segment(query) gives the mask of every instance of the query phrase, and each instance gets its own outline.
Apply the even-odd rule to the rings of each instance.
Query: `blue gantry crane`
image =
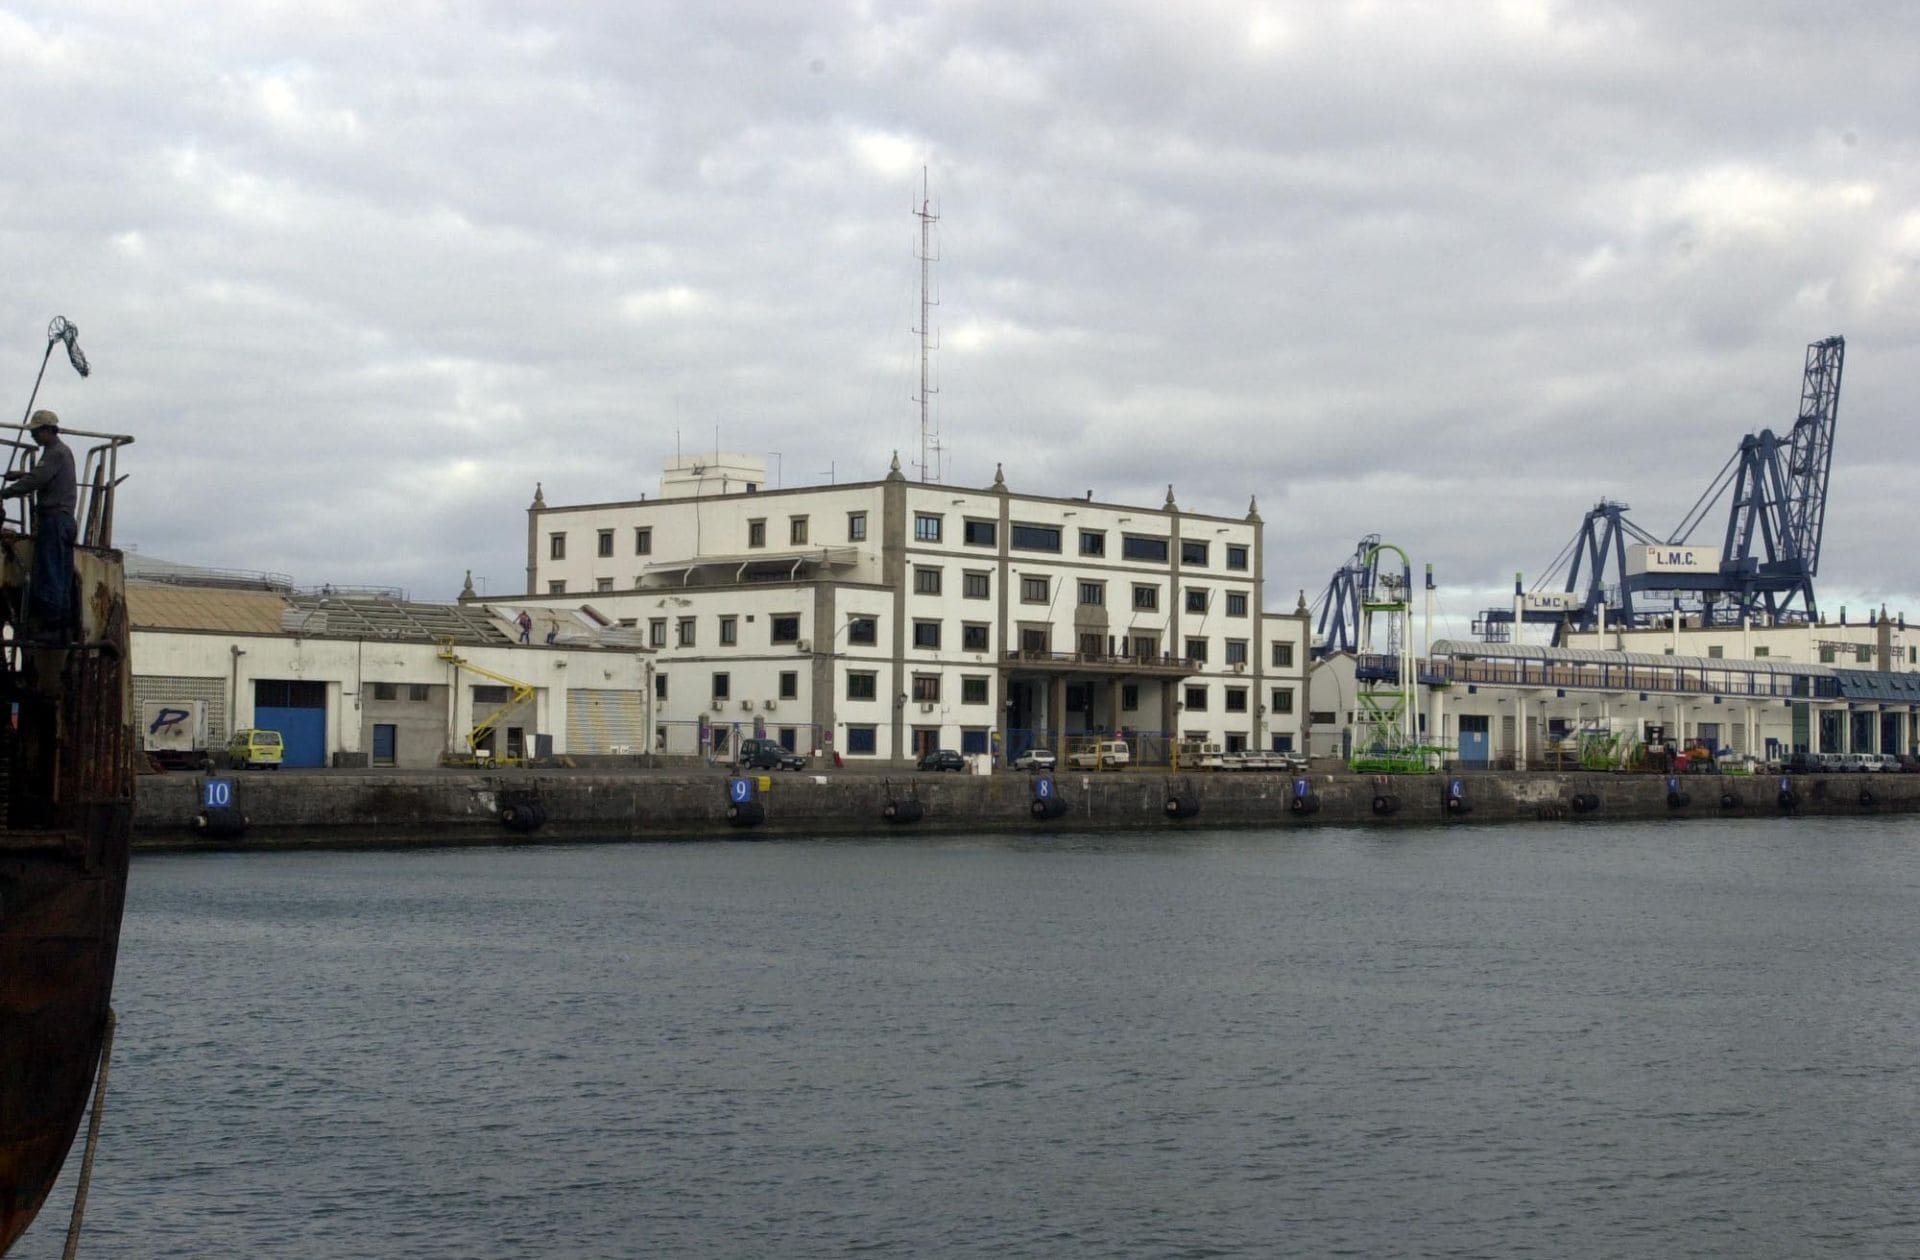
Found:
[[[1786,435],[1768,429],[1747,436],[1673,532],[1662,540],[1628,520],[1625,503],[1604,499],[1587,512],[1579,532],[1547,570],[1547,582],[1565,565],[1568,575],[1562,592],[1519,594],[1523,621],[1554,626],[1556,640],[1569,630],[1588,631],[1603,623],[1641,628],[1655,615],[1680,610],[1708,624],[1814,621],[1819,617],[1813,585],[1820,557],[1845,350],[1844,337],[1833,336],[1807,346],[1799,414]],[[1718,549],[1692,540],[1709,513],[1731,489],[1731,503],[1723,541]],[[1513,609],[1489,609],[1475,622],[1475,632],[1490,642],[1510,638]]]

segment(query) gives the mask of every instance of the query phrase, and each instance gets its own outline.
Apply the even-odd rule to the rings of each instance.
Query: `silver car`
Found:
[[[1033,772],[1050,771],[1056,768],[1056,755],[1050,750],[1042,748],[1029,748],[1015,756],[1011,763],[1011,768],[1017,770],[1027,770]]]

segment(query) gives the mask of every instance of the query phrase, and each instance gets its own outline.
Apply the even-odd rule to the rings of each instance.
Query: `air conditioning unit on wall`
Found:
[[[751,711],[754,707],[754,703],[749,699],[744,699],[740,701],[740,708],[745,711]]]
[[[1232,672],[1236,674],[1243,674],[1247,668],[1245,662],[1237,662],[1232,665]]]
[[[922,702],[920,705],[920,711],[923,713],[931,713],[935,711],[936,705],[934,702]]]
[[[719,712],[723,710],[726,702],[722,699],[714,699],[711,704],[712,711]]]
[[[802,639],[797,641],[796,648],[798,652],[805,653],[811,651],[811,644],[809,640]]]
[[[777,709],[777,701],[770,699],[764,702],[764,708],[769,711],[773,711]]]

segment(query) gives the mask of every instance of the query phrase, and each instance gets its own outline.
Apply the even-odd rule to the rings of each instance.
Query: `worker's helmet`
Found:
[[[29,432],[37,432],[43,428],[58,429],[59,421],[57,414],[50,410],[43,409],[34,412],[30,420],[29,427]]]

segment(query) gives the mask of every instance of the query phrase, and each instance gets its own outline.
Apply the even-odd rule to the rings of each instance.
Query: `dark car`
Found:
[[[918,770],[965,772],[966,762],[959,752],[946,749],[937,749],[921,757],[917,764]]]
[[[760,739],[743,739],[740,743],[735,763],[739,769],[778,769],[796,771],[806,769],[806,758],[788,750],[775,741]]]

